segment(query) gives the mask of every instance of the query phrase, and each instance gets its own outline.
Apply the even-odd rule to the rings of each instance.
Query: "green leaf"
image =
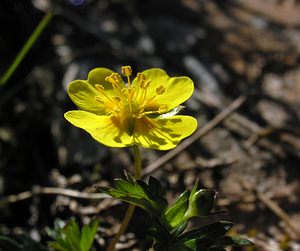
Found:
[[[4,236],[0,236],[0,251],[47,251],[47,249],[39,243],[29,237],[25,235],[19,235],[12,237]]]
[[[209,215],[214,206],[215,194],[215,190],[206,189],[202,189],[198,190],[198,180],[193,187],[191,192],[187,191],[180,195],[178,199],[170,206],[169,206],[165,212],[164,218],[168,224],[172,227],[176,228],[177,226],[182,224],[189,219],[193,217],[201,217]]]
[[[4,236],[0,236],[0,250],[7,251],[17,251],[22,250],[22,248],[21,244],[20,244],[13,239],[9,237]]]
[[[81,237],[80,242],[81,251],[88,251],[91,249],[94,239],[96,233],[99,225],[99,221],[96,219],[95,219],[91,221],[89,225],[84,225],[82,229]]]
[[[70,247],[71,246],[73,251],[81,251],[80,244],[80,230],[78,225],[75,220],[76,219],[72,219],[67,225],[64,232],[66,236],[66,241],[70,243]]]
[[[181,194],[178,198],[172,205],[168,207],[164,214],[164,216],[169,225],[175,228],[176,227],[179,225],[181,225],[183,220],[185,220],[184,217],[186,211],[188,207],[188,201],[190,193],[189,191],[185,191],[185,192]]]
[[[171,234],[167,231],[166,230],[163,226],[159,226],[159,224],[153,224],[154,226],[148,230],[149,235],[151,235],[156,241],[157,242],[163,244],[167,244],[172,238]]]
[[[224,221],[220,221],[215,223],[214,223],[195,229],[187,232],[178,237],[178,240],[185,241],[192,239],[207,237],[216,239],[222,236],[231,228],[233,224],[230,222]]]
[[[177,246],[178,247],[182,247],[182,249],[187,248],[187,250],[198,251],[204,251],[218,250],[218,249],[222,250],[224,246],[230,245],[234,245],[234,240],[229,237],[229,238],[224,237],[224,235],[231,227],[233,223],[227,222],[218,222],[193,230],[192,230],[183,234],[175,240],[173,244],[170,248],[173,250],[178,250]],[[246,243],[247,242],[241,242]]]
[[[92,246],[94,238],[98,228],[99,222],[98,220],[92,220],[89,225],[84,225],[81,230],[78,225],[75,220],[76,219],[71,219],[64,227],[60,227],[52,231],[48,229],[48,234],[55,240],[49,243],[49,247],[50,247],[56,250],[63,251],[89,251]]]
[[[247,246],[252,245],[254,244],[250,241],[242,237],[238,236],[224,236],[224,237],[217,239],[214,245],[217,246]]]
[[[191,249],[196,251],[197,250],[202,250],[200,251],[207,249],[213,245],[215,241],[209,238],[203,237],[201,238],[193,239],[186,241],[184,241],[184,245],[187,247],[191,248]]]
[[[146,182],[140,180],[136,181],[131,178],[125,179],[114,179],[114,187],[99,187],[99,190],[112,196],[124,201],[135,205],[142,208],[146,211],[152,216],[158,218],[161,216],[161,212],[166,208],[167,204],[166,200],[162,197],[161,198],[162,190],[159,181],[152,177],[149,181],[149,184],[145,183]]]
[[[223,245],[249,245],[248,241],[244,239],[234,237],[223,237],[232,226],[232,223],[225,221],[216,222],[196,229],[185,232],[188,222],[191,217],[205,217],[211,214],[219,214],[223,212],[217,212],[211,213],[214,206],[215,194],[214,190],[198,188],[198,182],[194,185],[191,191],[186,191],[179,196],[171,206],[167,207],[167,203],[163,196],[163,190],[160,183],[157,179],[150,177],[148,183],[141,180],[136,181],[130,174],[126,174],[126,179],[116,179],[113,187],[100,188],[100,190],[114,197],[140,207],[149,213],[152,217],[152,226],[149,230],[150,235],[154,238],[154,242],[153,246],[155,250],[164,251],[176,250],[177,251],[224,251]]]
[[[194,248],[187,246],[189,245],[185,245],[185,243],[183,243],[179,242],[181,243],[176,243],[172,245],[166,249],[165,250],[167,251],[172,250],[176,251],[174,250],[179,251],[193,251],[196,249],[192,249]],[[157,250],[163,250],[161,249],[154,249]],[[205,251],[204,249],[203,251]]]
[[[228,251],[226,249],[222,248],[212,248],[208,249],[208,251]],[[199,251],[200,251],[200,250],[199,249]]]
[[[173,236],[175,237],[179,236],[182,232],[183,233],[187,226],[188,226],[188,222],[186,220],[183,224],[179,225],[175,228],[171,230],[172,237]]]
[[[164,195],[164,191],[162,187],[160,182],[155,178],[151,176],[150,177],[148,182],[149,188],[150,190],[152,195],[154,198],[158,197],[162,197]]]

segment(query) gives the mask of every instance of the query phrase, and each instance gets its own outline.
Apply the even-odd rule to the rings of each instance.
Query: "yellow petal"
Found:
[[[105,80],[105,78],[113,73],[115,73],[111,70],[106,68],[95,68],[89,72],[87,81],[92,85],[94,86],[97,84],[99,84],[103,86],[107,92],[108,95],[115,95],[115,93],[112,84]],[[125,85],[123,81],[119,84],[121,84],[121,89],[125,87]]]
[[[161,105],[166,105],[168,110],[168,111],[176,107],[181,104],[189,98],[192,94],[194,90],[194,86],[193,81],[189,78],[184,76],[182,77],[169,77],[165,71],[161,69],[157,68],[146,70],[141,73],[145,75],[147,80],[151,80],[151,81],[147,90],[147,99],[155,98],[149,105],[156,109]],[[163,89],[161,88],[165,88],[163,94],[159,95],[157,94],[157,90]],[[136,77],[133,82],[133,85],[138,85],[138,81]],[[149,107],[146,109],[151,110],[151,107]]]
[[[100,114],[105,115],[105,108],[104,104],[107,104],[106,99],[102,99],[104,103],[97,101],[95,97],[99,95],[100,99],[102,94],[97,91],[95,87],[96,84],[101,85],[104,87],[106,95],[112,97],[116,96],[115,90],[113,88],[112,84],[105,80],[105,78],[114,72],[109,69],[105,68],[95,68],[89,72],[87,80],[76,80],[70,83],[68,87],[68,93],[73,102],[77,105],[76,106],[82,110],[88,111],[96,114]],[[123,80],[120,84],[122,89],[125,85]]]
[[[156,149],[161,150],[168,150],[173,148],[184,138],[190,135],[196,130],[197,126],[197,120],[190,116],[177,115],[170,118],[162,119],[152,119],[144,117],[137,120],[134,133],[134,144],[140,145],[144,147]]]
[[[66,113],[65,112],[64,116],[67,120],[75,126],[81,128],[90,133],[93,138],[99,142],[107,146],[112,147],[127,147],[132,145],[132,137],[128,135],[126,126],[124,126],[122,122],[116,117],[112,116],[102,116],[96,115],[92,113],[84,111],[70,111]]]
[[[104,112],[104,104],[103,104],[98,101],[97,101],[95,97],[100,95],[98,91],[91,85],[86,81],[84,80],[76,80],[72,82],[71,82],[68,87],[68,93],[71,99],[75,104],[77,107],[83,110],[91,112],[97,114],[103,114]]]

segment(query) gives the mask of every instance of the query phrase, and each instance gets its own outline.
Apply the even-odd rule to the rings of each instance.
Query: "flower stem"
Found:
[[[135,145],[132,147],[134,156],[135,164],[135,179],[137,180],[141,179],[141,172],[142,166],[141,155],[140,150],[138,146]]]
[[[135,208],[135,206],[130,204],[126,212],[121,225],[118,231],[118,232],[110,244],[107,250],[108,251],[113,251],[115,250],[115,246],[119,240],[120,238],[126,230],[129,223],[133,215]],[[132,148],[133,150],[135,170],[135,179],[140,179],[141,177],[141,166],[142,168],[141,161],[141,156],[140,151],[138,147],[134,145]]]

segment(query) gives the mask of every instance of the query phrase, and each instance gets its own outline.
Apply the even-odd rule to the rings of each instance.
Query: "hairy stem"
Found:
[[[115,246],[119,240],[120,238],[126,230],[129,223],[133,215],[135,208],[135,206],[130,204],[126,212],[121,225],[118,232],[110,244],[107,250],[108,251],[113,251],[115,250]],[[132,147],[133,151],[134,158],[135,174],[135,179],[137,179],[137,180],[141,178],[141,167],[142,167],[140,150],[139,150],[138,146],[133,145],[135,146]]]

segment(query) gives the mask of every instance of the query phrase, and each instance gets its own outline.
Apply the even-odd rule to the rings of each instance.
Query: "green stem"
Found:
[[[0,79],[0,86],[5,84],[9,79],[14,72],[22,61],[23,59],[39,37],[42,32],[46,27],[50,21],[53,15],[52,10],[48,11],[35,29],[21,49],[15,58],[13,62],[9,67],[4,74]]]
[[[140,150],[138,146],[135,145],[131,148],[133,148],[133,152],[135,161],[135,179],[137,180],[141,179],[141,174],[142,166],[141,155]]]
[[[135,208],[135,206],[130,204],[126,212],[121,225],[118,232],[110,244],[107,250],[108,251],[113,251],[115,250],[115,246],[119,240],[126,230],[129,223],[133,215]],[[134,162],[135,170],[135,179],[141,179],[141,167],[142,169],[141,156],[138,146],[133,145],[135,146],[132,147],[133,151],[134,158],[135,164]]]

